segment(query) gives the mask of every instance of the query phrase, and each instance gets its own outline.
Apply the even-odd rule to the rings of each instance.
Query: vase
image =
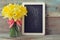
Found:
[[[19,37],[21,34],[20,27],[17,26],[17,25],[15,21],[13,25],[10,29],[10,37]]]

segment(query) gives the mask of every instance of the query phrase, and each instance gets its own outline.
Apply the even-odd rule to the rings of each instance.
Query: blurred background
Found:
[[[9,25],[7,23],[7,19],[3,19],[1,15],[1,11],[3,7],[9,3],[15,3],[20,4],[24,2],[44,2],[46,6],[46,11],[45,9],[46,13],[45,12],[46,16],[46,35],[53,35],[60,34],[60,0],[0,0],[0,33],[8,33],[9,31]]]

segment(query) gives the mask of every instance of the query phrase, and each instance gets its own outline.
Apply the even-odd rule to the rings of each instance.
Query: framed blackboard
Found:
[[[45,4],[43,3],[24,3],[21,5],[26,6],[28,12],[26,17],[25,15],[23,18],[23,20],[22,23],[23,21],[22,26],[22,34],[25,35],[44,35],[45,33]]]

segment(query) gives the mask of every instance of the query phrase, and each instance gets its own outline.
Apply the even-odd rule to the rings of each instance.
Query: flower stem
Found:
[[[10,27],[10,37],[15,37],[19,36],[19,31],[17,26],[15,22],[14,25],[13,25],[11,29]]]

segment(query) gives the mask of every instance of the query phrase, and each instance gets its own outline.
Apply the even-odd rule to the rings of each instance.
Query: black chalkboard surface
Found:
[[[43,12],[44,14],[43,9],[43,5],[41,4],[34,5],[36,4],[32,5],[28,4],[26,5],[25,3],[24,7],[25,5],[28,11],[27,16],[24,17],[24,33],[43,33],[43,29],[44,31],[43,26]],[[45,21],[44,22],[45,24]]]

